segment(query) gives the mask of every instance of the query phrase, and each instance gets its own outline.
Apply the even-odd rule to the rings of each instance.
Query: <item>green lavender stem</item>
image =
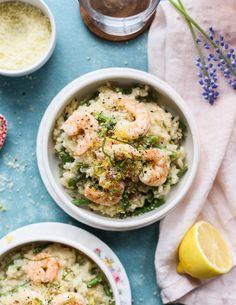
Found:
[[[223,52],[221,50],[217,44],[212,40],[211,40],[209,36],[199,24],[190,16],[189,16],[185,10],[183,5],[182,2],[178,5],[174,0],[168,0],[175,8],[178,11],[183,15],[188,22],[189,22],[206,38],[215,49],[219,49],[221,57],[227,64],[231,72],[234,76],[236,76],[236,72],[232,67],[231,63],[230,62]]]
[[[206,63],[205,60],[204,55],[198,43],[197,42],[197,37],[192,25],[190,21],[185,17],[186,21],[188,25],[194,42],[194,44],[198,52],[199,56],[201,59],[201,61],[203,65],[203,71],[206,77],[207,75],[208,77],[208,73],[206,69],[205,68]],[[180,6],[183,10],[186,14],[187,13],[185,9],[181,0],[178,0],[178,2]]]

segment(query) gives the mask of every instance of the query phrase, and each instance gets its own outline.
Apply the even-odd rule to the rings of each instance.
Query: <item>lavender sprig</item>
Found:
[[[199,67],[199,71],[198,75],[199,79],[199,83],[201,86],[203,90],[202,95],[203,96],[205,100],[209,101],[210,104],[214,104],[214,103],[219,95],[219,93],[216,89],[218,88],[217,80],[218,80],[216,73],[217,70],[214,67],[212,63],[208,64],[205,63],[205,59],[204,62],[199,56],[196,61],[196,66]]]
[[[217,45],[217,48],[214,48],[215,53],[214,54],[210,53],[209,55],[210,59],[215,61],[218,62],[217,66],[227,80],[231,87],[235,90],[236,90],[236,56],[235,51],[234,49],[229,47],[229,45],[226,41],[225,43],[225,39],[222,35],[218,35],[218,37],[216,37],[216,33],[212,27],[210,27],[209,30],[209,36],[212,41]],[[224,57],[222,56],[224,53]]]
[[[196,61],[196,65],[199,69],[198,78],[199,76],[199,83],[203,90],[202,94],[205,99],[209,101],[212,105],[220,94],[216,90],[218,86],[217,83],[217,68],[222,72],[224,77],[225,77],[232,88],[236,91],[236,56],[235,52],[233,48],[229,48],[229,45],[225,41],[224,37],[220,35],[217,39],[214,29],[211,27],[208,35],[201,27],[193,18],[189,16],[180,0],[177,3],[173,0],[168,1],[182,14],[186,21],[188,25],[194,41],[196,48],[198,52],[199,56]],[[201,48],[201,43],[206,50],[210,52],[206,58]],[[197,38],[194,28],[203,36],[201,38]]]

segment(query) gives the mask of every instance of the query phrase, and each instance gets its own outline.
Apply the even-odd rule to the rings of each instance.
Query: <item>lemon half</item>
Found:
[[[210,224],[204,221],[198,221],[193,227],[188,230],[180,244],[178,253],[179,255],[179,263],[177,269],[178,273],[185,273],[199,279],[204,279],[214,277],[218,275],[224,274],[230,271],[233,265],[232,260],[232,256],[229,248],[227,244],[221,235],[219,231]]]

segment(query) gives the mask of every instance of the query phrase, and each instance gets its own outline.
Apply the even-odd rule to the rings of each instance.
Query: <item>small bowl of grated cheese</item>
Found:
[[[0,0],[0,75],[11,76],[13,77],[26,75],[36,71],[44,65],[51,56],[54,50],[56,41],[56,27],[54,18],[48,6],[41,0],[26,0],[22,1],[8,0]]]

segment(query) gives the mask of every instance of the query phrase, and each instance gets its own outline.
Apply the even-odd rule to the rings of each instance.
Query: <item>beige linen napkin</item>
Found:
[[[236,305],[236,268],[228,274],[206,282],[201,282],[186,276],[177,274],[176,270],[178,245],[187,229],[198,219],[203,219],[209,221],[221,230],[229,240],[235,257],[236,251],[236,122],[236,92],[229,86],[223,78],[220,82],[220,96],[215,105],[211,106],[201,98],[201,89],[197,82],[197,73],[194,63],[197,56],[187,25],[183,19],[167,1],[162,1],[158,9],[156,17],[150,29],[148,45],[149,71],[169,83],[182,95],[195,117],[199,133],[201,155],[198,173],[189,193],[177,208],[161,222],[160,233],[155,262],[158,283],[160,287],[162,299],[164,303],[179,301],[184,304],[205,305]],[[186,9],[206,30],[211,26],[224,35],[228,43],[232,46],[236,46],[236,0],[189,0],[184,2]]]

